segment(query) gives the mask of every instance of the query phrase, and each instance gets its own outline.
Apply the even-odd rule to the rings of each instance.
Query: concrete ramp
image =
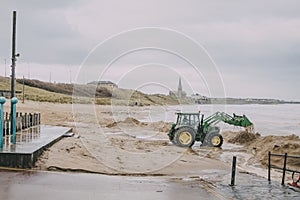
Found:
[[[37,160],[44,150],[52,145],[56,142],[60,140],[66,133],[71,132],[72,129],[67,127],[40,125],[41,126],[36,126],[22,131],[17,133],[17,145],[10,144],[9,140],[5,138],[5,144],[2,150],[0,150],[0,166],[4,167],[21,168],[32,168]]]

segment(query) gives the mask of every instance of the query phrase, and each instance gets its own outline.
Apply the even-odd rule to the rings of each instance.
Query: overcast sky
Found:
[[[17,63],[17,76],[50,81],[51,73],[51,81],[64,82],[86,82],[96,80],[111,80],[117,83],[122,87],[137,89],[147,92],[167,92],[172,89],[176,89],[179,77],[182,77],[183,87],[188,93],[197,92],[207,96],[275,98],[289,100],[300,100],[300,78],[300,0],[240,1],[235,0],[179,1],[172,0],[166,1],[149,1],[137,0],[133,1],[69,0],[25,0],[0,0],[0,75],[4,76],[6,71],[7,77],[10,72],[12,11],[17,10],[17,50],[21,55]],[[7,63],[5,71],[5,58]]]

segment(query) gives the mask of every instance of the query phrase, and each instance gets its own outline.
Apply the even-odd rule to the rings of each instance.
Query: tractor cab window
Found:
[[[197,126],[199,123],[199,115],[191,115],[191,119],[190,124],[192,126]]]
[[[184,115],[179,115],[178,119],[177,124],[181,126],[190,126],[194,127],[198,126],[199,122],[199,115],[189,114],[182,114]]]
[[[189,125],[189,120],[187,115],[183,115],[185,116],[182,116],[182,123],[180,124],[185,125]]]

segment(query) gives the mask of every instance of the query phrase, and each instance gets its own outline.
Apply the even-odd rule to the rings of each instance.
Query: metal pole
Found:
[[[12,143],[15,144],[16,144],[16,104],[18,103],[18,99],[15,97],[14,96],[11,100],[13,110],[12,119],[11,130],[12,128]]]
[[[11,98],[15,97],[15,74],[16,58],[16,50],[15,52],[16,46],[16,11],[13,11],[13,24],[12,41],[12,62],[11,69],[12,67],[11,84]]]
[[[22,97],[22,103],[26,102],[25,101],[25,93],[24,80],[24,74],[23,77],[23,82],[22,91],[23,89],[22,94],[23,94]]]
[[[7,76],[6,69],[6,59],[4,59],[5,67],[5,78]]]
[[[3,147],[3,135],[4,125],[3,127],[4,123],[4,104],[6,101],[7,100],[3,97],[0,97],[0,105],[1,103],[0,108],[0,149],[4,148]]]
[[[287,160],[287,153],[285,153],[284,157],[284,161],[283,172],[282,181],[281,185],[284,185],[285,179],[286,168]]]
[[[235,185],[235,181],[236,169],[236,156],[233,156],[232,167],[232,171],[231,182],[230,186],[234,186]]]
[[[12,56],[11,61],[12,59],[11,72],[11,100],[14,96],[15,98],[15,75],[16,57],[16,50],[15,52],[16,46],[16,11],[13,11],[13,22],[12,39]],[[13,124],[13,105],[11,102],[11,124]],[[12,130],[12,127],[11,128]]]
[[[70,85],[72,82],[72,71],[70,69]]]
[[[271,179],[271,152],[268,152],[268,180],[270,183]]]

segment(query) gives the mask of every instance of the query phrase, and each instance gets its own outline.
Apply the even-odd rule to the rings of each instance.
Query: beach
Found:
[[[223,135],[225,141],[222,149],[216,148],[200,147],[201,143],[197,142],[192,148],[181,148],[174,145],[169,141],[167,134],[172,120],[166,121],[166,117],[160,121],[157,120],[157,114],[167,108],[161,106],[151,107],[106,106],[85,104],[65,104],[45,103],[28,101],[24,104],[18,103],[18,112],[39,112],[42,116],[42,124],[71,127],[76,137],[64,138],[45,151],[37,163],[35,168],[39,170],[73,171],[115,175],[141,175],[145,176],[170,175],[201,175],[207,169],[222,170],[229,174],[232,156],[238,155],[238,165],[241,170],[247,170],[266,177],[267,152],[300,154],[299,149],[299,136],[263,136],[259,133],[245,135],[242,129],[229,131],[224,128]],[[299,165],[298,161],[292,161],[291,166],[298,169]],[[273,162],[280,165],[281,161],[277,159]],[[242,140],[245,136],[251,139]]]

